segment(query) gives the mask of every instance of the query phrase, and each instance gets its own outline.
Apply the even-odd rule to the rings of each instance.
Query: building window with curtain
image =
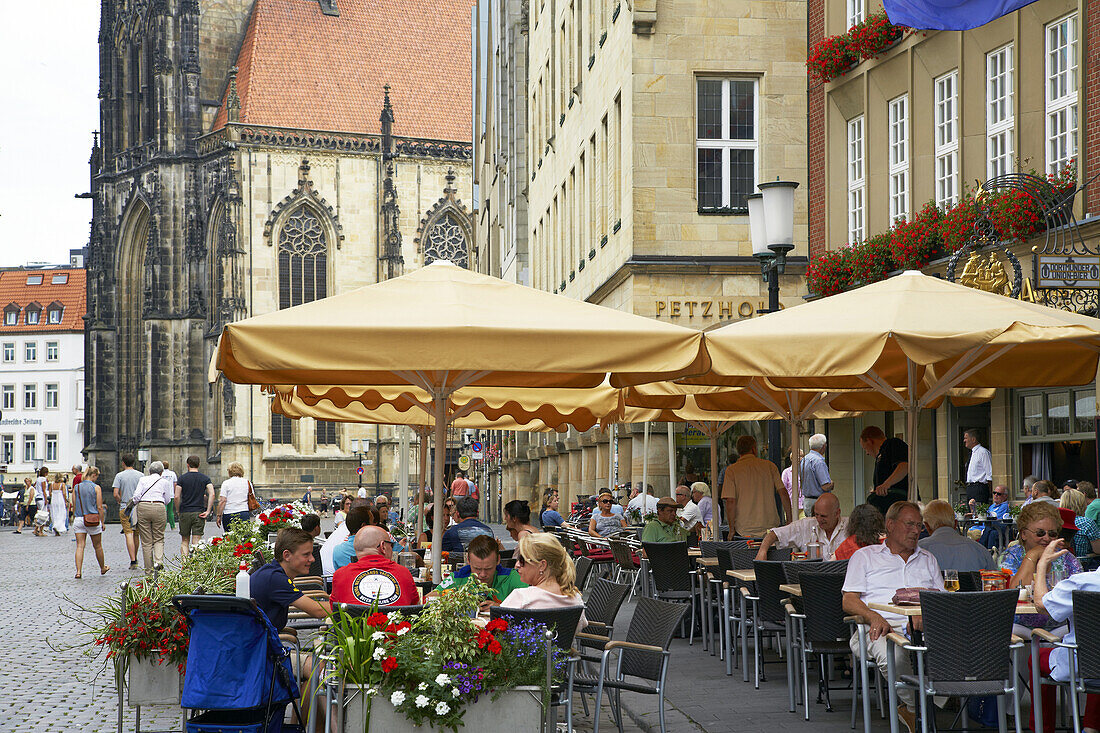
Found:
[[[1045,116],[1047,148],[1046,155],[1047,173],[1055,174],[1077,156],[1078,116],[1078,61],[1077,57],[1078,25],[1077,15],[1073,14],[1048,25],[1045,30],[1046,56]]]
[[[864,117],[861,115],[848,121],[847,126],[847,170],[848,192],[848,244],[856,244],[865,238],[865,183],[864,160]]]
[[[846,6],[847,28],[849,29],[853,26],[863,21],[865,10],[865,0],[846,0]]]
[[[934,80],[934,95],[935,120],[934,141],[935,163],[935,199],[937,206],[945,209],[955,204],[958,200],[959,143],[958,138],[957,103],[958,74],[956,69]]]
[[[318,446],[323,445],[337,445],[337,439],[336,422],[316,420],[316,443]]]
[[[1013,172],[1014,141],[1013,44],[1008,44],[986,55],[987,80],[986,96],[987,179]]]
[[[278,254],[279,308],[284,309],[327,297],[327,243],[324,228],[320,219],[310,207],[302,205],[287,218],[279,235]]]
[[[1079,479],[1097,475],[1095,418],[1096,414],[1095,388],[1089,387],[1041,390],[1018,390],[1016,399],[1019,410],[1018,434],[1020,471],[1022,476],[1030,474],[1055,481],[1058,486],[1067,478]]]
[[[283,415],[271,413],[271,441],[272,445],[290,445],[293,443],[292,424],[292,420]]]
[[[888,152],[889,170],[889,200],[890,220],[892,224],[907,217],[909,213],[909,193],[908,182],[909,178],[908,135],[908,95],[902,95],[889,102],[888,114],[889,126],[889,148]]]
[[[700,78],[697,82],[697,198],[700,213],[725,210],[731,213],[747,213],[747,197],[756,189],[759,139],[758,108],[758,80],[739,78],[722,79]]]

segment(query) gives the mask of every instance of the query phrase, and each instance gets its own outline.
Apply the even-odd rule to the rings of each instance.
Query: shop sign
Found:
[[[1042,288],[1084,288],[1091,289],[1100,288],[1100,257],[1038,255],[1038,285]]]
[[[763,300],[755,302],[748,300],[725,298],[700,298],[689,296],[672,296],[655,301],[654,316],[658,318],[684,318],[701,321],[741,319],[753,317],[759,312],[767,310],[767,302]],[[780,304],[780,310],[784,305]]]

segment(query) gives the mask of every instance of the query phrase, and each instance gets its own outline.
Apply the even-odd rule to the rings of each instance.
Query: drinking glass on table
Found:
[[[944,586],[947,591],[955,592],[959,590],[959,579],[957,570],[943,570]]]
[[[1051,563],[1049,572],[1050,580],[1049,586],[1052,588],[1060,582],[1068,577],[1064,563],[1060,562]]]

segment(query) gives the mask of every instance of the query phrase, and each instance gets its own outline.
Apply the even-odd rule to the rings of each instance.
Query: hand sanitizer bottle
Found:
[[[247,563],[242,562],[238,573],[235,578],[235,595],[240,598],[250,598],[250,576],[247,571]]]

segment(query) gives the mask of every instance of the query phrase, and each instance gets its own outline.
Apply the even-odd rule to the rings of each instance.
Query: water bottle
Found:
[[[250,576],[247,571],[247,564],[242,562],[239,571],[236,576],[235,581],[235,595],[240,598],[250,598]]]

